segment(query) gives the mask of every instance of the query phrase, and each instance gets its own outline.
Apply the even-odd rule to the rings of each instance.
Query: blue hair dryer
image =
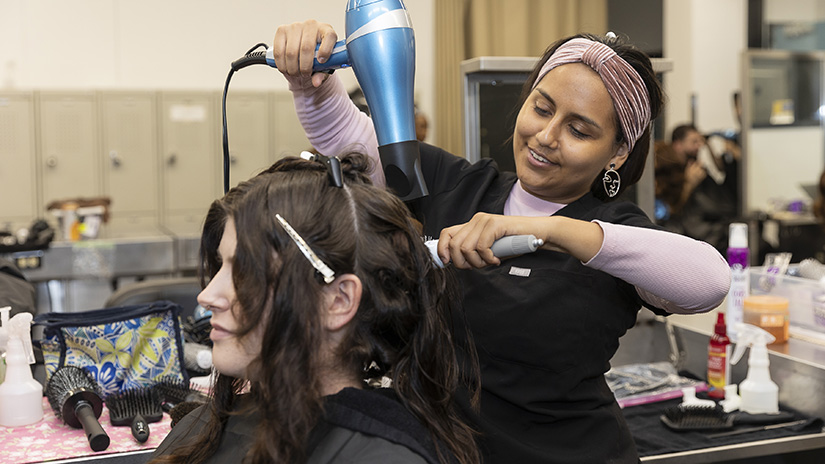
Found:
[[[346,39],[337,43],[329,60],[324,63],[314,62],[313,71],[323,71],[351,66],[367,100],[379,144],[379,152],[388,187],[406,202],[428,195],[428,191],[421,172],[418,140],[415,135],[414,106],[415,41],[410,19],[402,0],[348,0],[346,12]],[[268,49],[265,55],[266,64],[275,67],[272,50]]]

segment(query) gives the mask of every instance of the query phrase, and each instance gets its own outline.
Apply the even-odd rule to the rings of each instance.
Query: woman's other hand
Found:
[[[482,268],[491,265],[498,265],[502,262],[493,253],[491,249],[493,243],[504,236],[521,235],[532,235],[544,241],[541,249],[561,252],[569,254],[584,262],[590,261],[601,248],[604,237],[601,227],[596,223],[558,216],[536,217],[507,216],[484,213],[476,213],[469,222],[443,229],[440,235],[437,251],[444,264],[452,262],[455,267],[462,269]]]
[[[338,39],[337,34],[329,23],[319,23],[316,19],[279,26],[273,42],[273,56],[276,66],[284,75],[295,77],[300,76],[307,77],[312,76],[312,84],[316,87],[320,86],[329,75],[325,73],[312,73],[313,61],[316,57],[321,64],[329,58]],[[318,47],[316,56],[316,45]]]

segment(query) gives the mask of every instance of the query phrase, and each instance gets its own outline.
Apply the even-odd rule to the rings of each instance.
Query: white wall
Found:
[[[785,0],[765,0],[764,9],[764,17],[767,22],[779,23],[782,22],[791,22],[803,20],[808,21],[820,21],[825,19],[825,3],[820,0],[795,0],[791,1]]]
[[[664,0],[664,57],[674,61],[673,71],[665,76],[665,88],[668,98],[666,110],[666,140],[674,126],[691,121],[691,94],[696,96],[696,125],[703,132],[737,128],[732,103],[732,94],[741,88],[741,52],[746,49],[746,0]]]
[[[343,39],[346,0],[278,0],[262,1],[178,0],[174,1],[154,0],[0,0],[0,90],[128,88],[133,89],[222,89],[230,64],[258,42],[271,43],[278,25],[312,18],[332,24]],[[415,30],[417,51],[416,94],[421,109],[428,114],[434,114],[433,64],[434,60],[434,0],[417,0],[405,2]],[[262,89],[287,90],[286,82],[276,71],[263,67],[249,67],[233,75],[231,89]],[[356,82],[351,70],[341,70],[347,88],[355,88]]]

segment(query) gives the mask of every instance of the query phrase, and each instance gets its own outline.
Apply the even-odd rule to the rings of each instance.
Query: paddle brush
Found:
[[[103,403],[99,393],[99,387],[95,380],[84,370],[75,366],[64,366],[55,371],[48,382],[46,388],[46,395],[56,416],[73,428],[83,428],[89,442],[92,451],[104,451],[109,445],[110,439],[97,420],[101,415]]]
[[[148,423],[159,422],[163,416],[159,395],[153,388],[131,388],[108,396],[105,401],[110,413],[111,424],[115,426],[131,426],[132,435],[140,443],[147,442],[150,432]]]
[[[660,418],[661,422],[673,431],[715,431],[730,430],[739,425],[759,425],[772,424],[790,420],[794,418],[794,414],[783,410],[776,414],[725,413],[719,405],[714,407],[687,405],[689,406],[681,405],[665,408]]]

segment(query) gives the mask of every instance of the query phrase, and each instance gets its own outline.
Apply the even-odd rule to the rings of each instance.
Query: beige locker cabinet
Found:
[[[101,187],[98,151],[98,133],[96,99],[95,92],[39,92],[40,149],[38,159],[38,170],[41,179],[43,207],[52,201],[83,197],[97,197],[101,195]]]
[[[291,92],[275,92],[270,94],[270,106],[272,125],[270,130],[273,162],[286,156],[298,156],[301,152],[312,148],[299,121],[295,109]]]
[[[34,96],[32,92],[0,92],[0,188],[2,188],[0,204],[0,228],[10,227],[12,232],[22,227],[29,226],[34,218],[42,211],[42,202],[38,197],[35,157],[36,154]]]
[[[157,108],[155,92],[112,92],[99,92],[103,186],[105,194],[111,198],[110,213],[110,226],[116,228],[124,227],[148,229],[158,224],[160,205],[159,190]]]
[[[247,91],[247,92],[230,91],[227,96],[226,107],[230,162],[230,186],[234,186],[267,168],[272,164],[270,153],[270,132],[272,128],[269,112],[268,93]],[[218,131],[219,140],[220,164],[219,171],[220,185],[223,186],[223,159],[222,132]],[[219,99],[219,109],[221,103]]]
[[[206,213],[212,201],[222,195],[222,183],[219,179],[218,170],[220,163],[216,141],[220,138],[215,134],[220,132],[219,119],[216,114],[216,92],[180,91],[165,91],[160,93],[161,153],[160,165],[162,184],[162,223],[175,234],[199,233]]]

